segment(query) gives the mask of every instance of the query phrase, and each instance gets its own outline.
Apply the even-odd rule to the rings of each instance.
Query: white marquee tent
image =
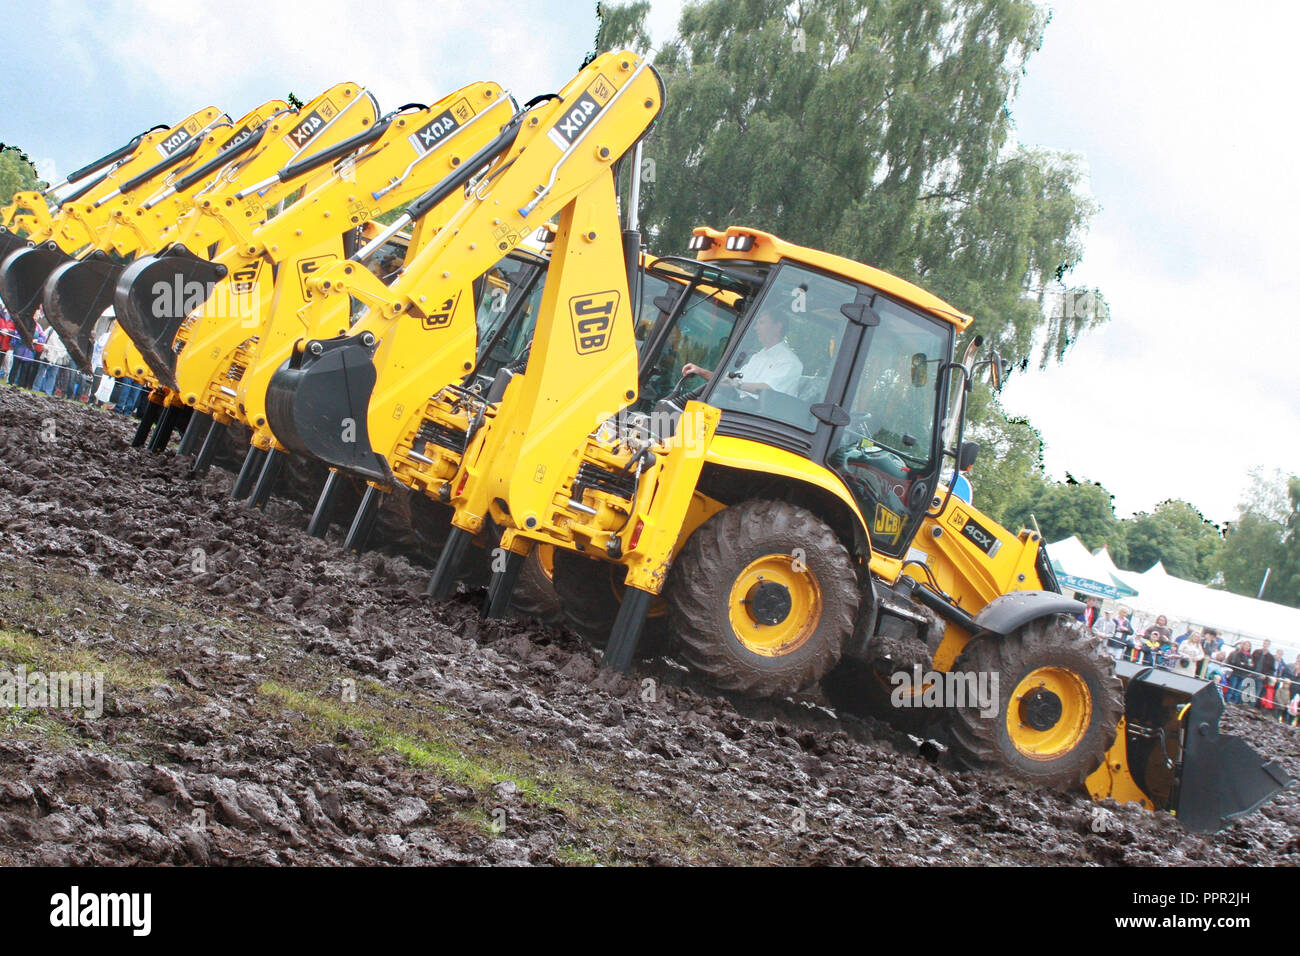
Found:
[[[1247,638],[1257,647],[1262,639],[1269,639],[1275,647],[1285,649],[1287,661],[1293,661],[1300,650],[1300,610],[1212,588],[1172,576],[1160,563],[1141,573],[1122,571],[1116,566],[1105,548],[1092,554],[1075,536],[1048,545],[1048,554],[1066,592],[1073,590],[1107,598],[1107,607],[1121,604],[1132,609],[1148,622],[1163,613],[1177,634],[1186,626],[1215,628],[1229,644]],[[1112,594],[1108,588],[1079,587],[1089,581],[1120,586],[1122,592]]]

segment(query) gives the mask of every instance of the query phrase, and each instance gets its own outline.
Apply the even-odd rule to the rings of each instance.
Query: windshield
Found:
[[[668,330],[649,365],[642,370],[640,394],[632,410],[649,411],[676,387],[685,366],[692,363],[711,367],[718,362],[730,337],[738,316],[735,294],[703,286],[698,286],[690,291],[687,301]],[[637,325],[638,348],[644,346],[651,330],[676,303],[689,279],[671,280],[647,271],[643,277],[642,313]]]
[[[506,257],[475,282],[478,343],[478,359],[477,374],[492,376],[505,365],[521,357],[531,341],[543,290],[543,282],[537,281],[542,264],[530,259]]]
[[[847,482],[869,523],[874,546],[889,554],[910,538],[910,529],[928,506],[938,465],[935,432],[941,412],[945,363],[949,360],[952,332],[949,326],[877,295],[872,307],[881,323],[870,330],[845,405],[851,424],[839,430],[829,462]]]
[[[773,419],[812,434],[818,426],[810,407],[824,401],[848,323],[841,309],[855,301],[857,290],[854,285],[827,277],[800,265],[783,264],[768,286],[740,343],[723,369],[708,365],[699,374],[710,381],[708,400],[719,409],[745,412]]]

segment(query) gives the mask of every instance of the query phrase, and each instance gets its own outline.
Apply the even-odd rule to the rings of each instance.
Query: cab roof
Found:
[[[958,331],[965,330],[973,321],[972,317],[958,310],[943,300],[912,283],[870,266],[826,252],[793,244],[761,230],[740,226],[730,226],[723,232],[707,226],[694,228],[691,249],[701,261],[729,260],[755,262],[776,263],[782,260],[791,260],[868,285],[921,309],[955,326]]]

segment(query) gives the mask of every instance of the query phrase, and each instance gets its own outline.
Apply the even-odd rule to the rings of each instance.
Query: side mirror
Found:
[[[968,468],[972,466],[976,461],[981,447],[979,442],[973,441],[963,441],[960,450],[958,457],[957,468],[959,472],[963,472]]]
[[[915,387],[924,387],[928,381],[927,356],[923,353],[915,353],[911,358],[911,384]]]

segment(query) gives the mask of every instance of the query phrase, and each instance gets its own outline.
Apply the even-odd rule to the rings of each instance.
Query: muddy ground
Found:
[[[1171,818],[1109,803],[1100,817],[1085,797],[1037,792],[926,761],[909,740],[878,723],[837,718],[815,698],[763,704],[726,699],[699,688],[668,661],[646,664],[626,678],[597,670],[595,652],[562,628],[515,622],[478,622],[479,593],[434,606],[421,595],[429,572],[399,557],[343,555],[335,532],[325,542],[306,537],[301,507],[274,499],[264,514],[228,501],[233,476],[217,469],[201,481],[187,477],[188,460],[126,448],[133,423],[73,403],[3,388],[0,397],[0,670],[104,672],[103,715],[38,707],[0,710],[0,863],[324,864],[328,863],[1063,864],[1300,864],[1300,788],[1293,788],[1215,837],[1188,835]],[[1300,776],[1300,735],[1274,723],[1234,714],[1224,723]]]

